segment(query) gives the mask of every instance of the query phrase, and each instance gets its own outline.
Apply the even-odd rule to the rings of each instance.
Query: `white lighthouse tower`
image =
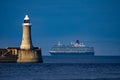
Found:
[[[23,31],[22,42],[20,46],[20,49],[25,49],[26,50],[33,49],[33,47],[31,37],[31,26],[32,26],[30,22],[30,20],[27,14],[24,19],[23,27]]]

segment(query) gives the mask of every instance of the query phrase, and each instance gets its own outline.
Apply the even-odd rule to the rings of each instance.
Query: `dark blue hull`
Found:
[[[87,52],[83,53],[50,53],[51,55],[56,56],[94,56],[94,52]]]

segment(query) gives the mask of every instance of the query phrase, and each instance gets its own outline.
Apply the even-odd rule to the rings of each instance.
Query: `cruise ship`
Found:
[[[64,45],[59,42],[58,43],[58,44],[53,46],[50,50],[49,53],[53,56],[94,56],[94,48],[92,47],[87,46],[82,43],[78,40],[75,41],[77,42],[72,42],[68,45]]]

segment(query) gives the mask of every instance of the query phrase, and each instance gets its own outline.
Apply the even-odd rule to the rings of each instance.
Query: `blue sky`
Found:
[[[21,42],[22,34],[22,27],[23,19],[26,14],[28,14],[31,20],[32,26],[32,37],[33,45],[41,47],[44,55],[48,54],[48,50],[55,44],[59,41],[60,41],[64,44],[69,44],[69,42],[74,41],[78,39],[85,44],[89,46],[93,46],[95,49],[95,54],[98,55],[120,55],[120,4],[119,6],[120,2],[119,0],[35,0],[18,0],[0,0],[0,47],[15,46],[20,46]]]

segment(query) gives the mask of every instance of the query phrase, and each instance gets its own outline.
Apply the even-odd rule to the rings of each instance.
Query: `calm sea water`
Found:
[[[120,64],[110,63],[112,64],[108,63],[110,64],[105,63],[93,64],[88,63],[84,64],[76,63],[0,63],[0,80],[65,80],[63,79],[70,80],[120,80]]]

